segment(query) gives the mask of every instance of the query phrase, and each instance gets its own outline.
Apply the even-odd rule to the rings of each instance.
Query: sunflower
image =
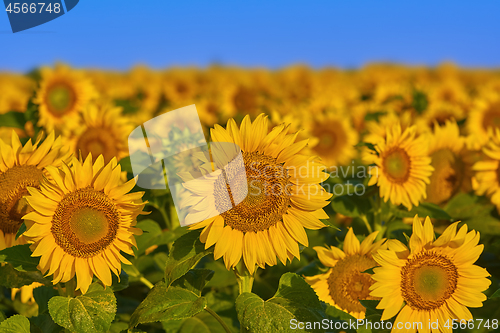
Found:
[[[103,155],[105,163],[108,163],[114,156],[119,160],[128,155],[128,148],[127,144],[128,136],[134,127],[122,115],[122,108],[106,103],[102,102],[100,103],[91,103],[83,110],[83,125],[73,129],[62,132],[77,156],[80,152],[82,156],[86,156],[90,153],[95,156]]]
[[[387,320],[399,313],[393,326],[395,330],[404,327],[404,323],[415,323],[420,326],[419,332],[430,332],[429,323],[439,321],[439,332],[452,332],[450,319],[467,320],[473,319],[468,307],[481,307],[486,297],[482,292],[488,288],[492,282],[486,277],[490,276],[486,269],[473,265],[483,250],[483,245],[478,245],[480,234],[473,230],[468,233],[466,223],[457,231],[458,222],[454,223],[447,228],[439,238],[435,240],[433,227],[429,218],[422,224],[416,215],[413,224],[413,233],[409,241],[409,249],[398,241],[394,240],[389,244],[387,250],[379,250],[373,257],[381,267],[375,268],[373,278],[376,282],[370,287],[372,297],[383,297],[377,308],[384,309],[381,320]],[[418,329],[414,327],[407,332],[414,332]]]
[[[325,113],[317,113],[312,121],[307,121],[305,125],[309,136],[316,138],[316,144],[310,148],[314,154],[319,155],[324,162],[329,168],[350,163],[352,159],[356,157],[357,151],[354,147],[358,141],[358,135],[352,125],[348,116],[337,112],[328,111]]]
[[[314,247],[322,264],[329,268],[328,272],[314,276],[305,277],[306,281],[310,284],[317,294],[319,299],[348,313],[358,319],[364,319],[366,310],[365,307],[358,301],[367,299],[371,300],[378,299],[369,295],[369,288],[374,282],[369,274],[363,272],[378,265],[371,256],[384,244],[385,238],[373,243],[378,233],[378,231],[372,233],[368,236],[360,243],[354,234],[353,229],[350,228],[344,241],[343,251],[333,246],[329,248],[321,247]]]
[[[77,288],[84,294],[92,282],[93,275],[97,276],[105,286],[110,286],[112,282],[111,271],[118,277],[121,270],[121,263],[129,264],[131,263],[120,254],[120,250],[133,256],[132,246],[136,246],[134,235],[141,234],[141,230],[134,227],[136,223],[136,218],[141,212],[145,204],[142,200],[143,192],[127,193],[135,186],[135,179],[121,185],[120,179],[121,169],[114,157],[106,166],[103,157],[99,156],[93,165],[91,153],[84,162],[73,157],[71,169],[64,163],[61,170],[51,166],[46,168],[53,180],[44,179],[41,183],[40,189],[28,188],[30,195],[25,198],[34,211],[24,216],[27,229],[24,235],[28,241],[32,243],[31,248],[35,257],[40,257],[39,269],[45,274],[53,276],[53,284],[70,281],[76,274]]]
[[[477,98],[477,99],[472,108],[466,123],[466,127],[469,135],[473,136],[478,141],[479,145],[486,144],[491,137],[495,134],[495,130],[500,128],[500,94],[492,92],[488,92]]]
[[[38,125],[44,127],[48,130],[61,129],[63,125],[74,127],[78,125],[78,111],[81,111],[92,98],[94,98],[96,93],[90,80],[86,78],[83,72],[71,70],[68,66],[58,65],[55,69],[47,68],[41,69],[41,82],[35,98],[34,103],[39,105],[39,120]]]
[[[227,142],[241,147],[241,154],[244,165],[243,174],[229,164],[223,173],[220,169],[198,180],[188,182],[184,185],[192,194],[190,200],[193,204],[186,218],[187,223],[199,222],[191,225],[190,229],[203,229],[200,239],[207,249],[215,244],[214,255],[216,260],[223,256],[227,269],[237,265],[242,258],[249,272],[254,273],[256,264],[262,268],[277,264],[276,256],[284,264],[295,257],[300,258],[299,243],[308,246],[308,239],[304,228],[319,229],[325,226],[319,219],[329,218],[323,210],[331,196],[319,184],[329,176],[322,171],[326,168],[314,158],[300,154],[307,144],[307,140],[294,143],[297,134],[288,134],[288,125],[283,124],[276,127],[269,133],[267,116],[260,114],[252,124],[249,116],[244,117],[240,130],[233,119],[228,120],[226,129],[218,125],[210,131],[213,142]],[[244,193],[226,184],[237,184],[242,178],[247,182],[245,188],[249,191]]]
[[[477,162],[473,165],[473,169],[475,172],[473,179],[473,188],[478,195],[487,195],[500,213],[500,129],[497,129],[492,141],[482,150],[487,157]]]
[[[430,165],[431,161],[427,154],[427,145],[423,136],[416,138],[416,127],[413,126],[402,132],[400,126],[396,125],[388,130],[386,141],[381,141],[375,146],[376,154],[372,153],[370,162],[375,163],[377,167],[368,169],[371,176],[368,186],[376,184],[380,187],[380,194],[386,203],[389,200],[396,205],[402,204],[410,210],[414,204],[416,207],[421,199],[426,197],[426,183],[429,184],[429,178],[434,168]]]
[[[22,286],[21,288],[12,288],[11,293],[11,298],[13,301],[18,293],[20,294],[20,299],[22,303],[32,304],[35,303],[35,299],[33,294],[33,290],[39,287],[43,286],[44,285],[38,282],[34,282],[29,285]]]
[[[464,157],[465,137],[460,136],[458,124],[454,121],[446,121],[443,127],[435,123],[433,132],[426,134],[428,145],[428,153],[432,160],[431,164],[434,170],[430,177],[430,182],[426,189],[427,197],[427,201],[436,204],[440,204],[448,200],[461,189],[470,178],[468,176],[470,168],[466,164],[466,160]]]
[[[62,161],[69,157],[67,150],[62,145],[60,136],[56,140],[53,132],[40,144],[42,138],[41,134],[33,145],[30,139],[23,147],[16,132],[12,130],[11,135],[11,145],[7,144],[2,140],[0,140],[0,250],[18,244],[24,240],[21,236],[16,242],[15,238],[17,231],[23,222],[22,218],[29,209],[24,196],[28,194],[27,187],[39,188],[40,182],[46,173],[45,168],[50,165],[61,165]]]
[[[460,120],[464,118],[464,112],[463,108],[455,104],[439,101],[431,104],[428,107],[422,115],[416,119],[416,124],[418,129],[420,133],[427,132],[431,132],[435,125],[443,126],[447,121]]]

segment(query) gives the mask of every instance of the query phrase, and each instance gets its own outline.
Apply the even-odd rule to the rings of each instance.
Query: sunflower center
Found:
[[[243,175],[228,168],[216,181],[214,187],[215,204],[217,209],[221,214],[227,224],[233,228],[245,232],[255,232],[265,230],[280,221],[287,210],[290,202],[290,194],[288,189],[290,176],[287,171],[281,163],[277,163],[275,158],[255,152],[250,153],[242,152],[246,173],[246,179],[248,187],[248,192],[245,198],[238,204],[234,206],[235,198],[242,197],[237,193],[233,193],[227,184],[237,184],[242,181]]]
[[[412,309],[428,311],[438,308],[444,304],[447,299],[451,297],[457,287],[458,273],[456,266],[445,256],[432,252],[423,252],[411,259],[402,270],[402,283],[401,281],[402,294],[405,301]]]
[[[365,312],[366,309],[358,300],[372,300],[379,299],[369,295],[370,291],[369,288],[374,282],[370,274],[362,272],[377,265],[373,259],[366,256],[355,254],[357,255],[348,256],[343,259],[338,261],[334,267],[330,269],[330,274],[327,281],[329,289],[330,295],[337,306],[348,312]]]
[[[88,186],[87,188],[79,189],[68,194],[60,201],[53,215],[51,231],[57,244],[67,253],[73,256],[78,257],[86,258],[94,256],[106,248],[116,237],[119,226],[121,216],[115,205],[107,195]]]
[[[103,128],[97,127],[95,128],[89,128],[82,134],[78,140],[77,144],[76,149],[81,151],[82,156],[87,156],[90,152],[94,156],[103,155],[105,162],[109,162],[112,158],[116,156],[118,152],[118,148],[116,146],[116,140],[112,137],[110,130]]]
[[[432,161],[431,165],[434,167],[434,171],[430,177],[430,183],[427,187],[427,197],[429,202],[439,204],[447,200],[458,191],[463,180],[464,176],[464,163],[453,152],[448,149],[444,149],[437,151],[431,155]]]
[[[71,109],[74,103],[75,99],[75,95],[74,91],[70,87],[63,83],[58,83],[53,85],[48,89],[47,98],[47,103],[52,114],[56,116],[60,116],[64,115],[67,111]]]
[[[388,177],[395,182],[403,182],[407,180],[410,174],[410,167],[411,163],[408,155],[403,149],[397,148],[396,149],[389,151],[385,156],[383,160],[383,165]]]
[[[0,174],[0,229],[5,233],[16,233],[22,223],[22,217],[28,213],[29,206],[24,198],[27,193],[27,187],[32,187],[39,188],[39,182],[43,176],[43,172],[35,166],[27,165],[20,166],[15,166]]]
[[[318,143],[313,149],[319,154],[323,156],[327,156],[334,155],[336,158],[347,141],[347,136],[343,129],[342,125],[336,121],[331,121],[327,123],[315,123],[314,128],[313,135],[319,139]]]
[[[500,102],[495,102],[497,103],[492,104],[484,114],[482,126],[486,131],[489,127],[495,129],[500,128]]]

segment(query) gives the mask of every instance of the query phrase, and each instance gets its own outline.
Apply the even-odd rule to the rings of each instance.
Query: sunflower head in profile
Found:
[[[497,129],[491,141],[487,146],[483,148],[484,157],[479,161],[475,162],[472,168],[475,174],[474,173],[472,184],[477,195],[487,195],[500,213],[500,129]]]
[[[242,174],[231,168],[220,169],[195,181],[186,183],[185,187],[193,194],[189,200],[192,205],[186,219],[189,223],[198,222],[191,225],[190,229],[203,229],[200,238],[207,248],[215,245],[214,253],[215,259],[223,258],[228,269],[237,265],[242,258],[249,272],[254,273],[256,264],[262,268],[277,264],[276,256],[283,264],[300,257],[299,243],[308,246],[308,239],[304,228],[317,229],[325,226],[319,219],[329,218],[323,210],[331,195],[325,191],[320,184],[329,176],[322,171],[326,168],[313,157],[301,155],[301,151],[307,146],[307,140],[295,142],[297,134],[288,134],[288,125],[283,124],[268,132],[268,118],[260,114],[252,124],[249,115],[244,118],[239,129],[233,118],[229,120],[226,128],[217,125],[210,131],[213,142],[229,143],[239,145],[244,166],[243,174],[248,190],[243,197],[228,185],[237,181]],[[199,216],[211,216],[204,219]]]
[[[333,246],[329,248],[321,247],[314,247],[322,264],[330,269],[326,273],[308,277],[305,278],[315,291],[319,299],[348,313],[359,320],[365,317],[366,309],[358,300],[371,300],[380,299],[369,295],[370,291],[369,288],[374,282],[369,274],[363,272],[378,265],[371,256],[384,244],[385,238],[374,243],[378,232],[371,233],[360,244],[351,227],[348,232],[344,241],[343,251]]]
[[[384,309],[381,320],[387,320],[398,314],[394,326],[398,323],[421,323],[425,329],[429,322],[439,322],[439,332],[452,332],[451,326],[445,327],[447,320],[454,319],[467,321],[474,319],[467,307],[482,307],[482,302],[486,300],[486,296],[481,292],[488,288],[491,282],[488,278],[489,274],[484,268],[474,265],[483,250],[483,245],[478,245],[480,236],[475,230],[468,232],[466,223],[457,231],[458,222],[449,226],[437,240],[434,236],[434,230],[430,220],[427,216],[423,224],[416,215],[413,222],[413,232],[409,242],[409,248],[396,240],[392,240],[388,245],[388,250],[381,249],[373,256],[375,260],[381,267],[375,268],[373,278],[376,282],[370,287],[372,296],[382,298],[377,308]]]
[[[426,133],[428,148],[428,153],[432,160],[431,164],[434,169],[430,177],[430,183],[426,186],[427,201],[436,204],[442,204],[448,200],[462,188],[463,188],[470,177],[470,166],[466,157],[464,156],[465,152],[465,138],[460,135],[459,127],[455,121],[446,121],[444,125],[440,127],[436,122],[432,133]]]
[[[132,124],[128,120],[122,116],[122,108],[103,102],[98,103],[89,103],[82,113],[84,123],[80,126],[63,132],[64,137],[68,140],[68,144],[73,148],[73,152],[77,155],[87,156],[90,152],[94,156],[103,155],[105,163],[109,163],[114,156],[119,160],[128,155],[127,138],[133,128]]]
[[[315,115],[314,120],[308,121],[304,119],[309,136],[315,138],[314,144],[311,148],[312,152],[320,157],[329,168],[350,163],[352,159],[356,157],[357,152],[354,147],[358,141],[358,135],[351,124],[349,115],[331,111],[324,113],[319,113]]]
[[[396,125],[388,130],[386,139],[383,141],[379,141],[375,147],[376,153],[372,152],[370,158],[364,158],[377,166],[368,170],[371,175],[368,185],[378,184],[380,191],[380,195],[386,203],[389,199],[393,204],[398,205],[402,204],[410,210],[414,204],[416,207],[422,199],[426,197],[426,185],[430,182],[429,177],[433,170],[430,157],[427,154],[427,144],[424,137],[416,137],[416,127],[413,126],[402,132],[400,125]]]
[[[31,138],[23,147],[15,131],[11,131],[11,144],[7,144],[2,140],[0,140],[0,250],[17,244],[24,241],[23,237],[15,239],[16,234],[23,221],[22,218],[30,209],[24,197],[28,194],[28,187],[40,188],[40,182],[47,173],[45,169],[47,166],[54,165],[58,166],[65,160],[69,158],[68,149],[63,147],[60,136],[56,139],[52,131],[41,144],[42,136],[41,134],[33,145]]]
[[[141,234],[141,230],[134,227],[136,223],[136,218],[141,212],[145,204],[142,200],[143,192],[127,193],[135,186],[135,179],[122,184],[121,179],[121,168],[113,158],[106,166],[101,154],[93,164],[91,153],[84,162],[73,157],[71,168],[64,164],[61,169],[50,166],[46,168],[52,180],[44,179],[40,185],[40,189],[28,188],[30,195],[26,199],[33,211],[24,216],[27,229],[24,235],[31,244],[33,256],[40,257],[39,269],[45,274],[53,276],[53,283],[67,282],[76,275],[77,287],[83,294],[87,291],[94,275],[98,277],[106,287],[112,284],[111,272],[119,276],[122,263],[131,264],[128,260],[122,256],[121,251],[133,255],[132,246],[136,246],[134,235]]]
[[[90,100],[94,98],[96,94],[95,90],[90,80],[80,71],[72,70],[68,67],[63,65],[59,65],[54,69],[46,68],[41,69],[41,82],[33,103],[39,104],[39,121],[38,125],[43,127],[50,131],[54,129],[61,130],[63,126],[77,126],[78,122],[78,112],[82,110]]]

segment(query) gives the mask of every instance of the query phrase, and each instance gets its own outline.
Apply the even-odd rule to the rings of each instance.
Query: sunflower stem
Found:
[[[236,266],[234,271],[238,282],[239,290],[239,294],[241,294],[245,292],[252,292],[252,290],[254,279],[254,275],[249,272],[244,263],[242,259]]]
[[[366,215],[361,215],[360,217],[363,221],[367,229],[369,234],[370,234],[374,231],[373,230],[368,220],[367,219]]]
[[[150,289],[152,289],[154,287],[153,283],[152,283],[147,279],[143,276],[142,275],[139,279],[140,281]]]
[[[211,314],[221,325],[227,333],[231,333],[231,331],[227,325],[224,322],[217,314],[217,313],[210,309],[211,308],[205,307],[204,310]]]

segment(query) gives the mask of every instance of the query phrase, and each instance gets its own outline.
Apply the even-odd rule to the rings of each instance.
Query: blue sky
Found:
[[[63,61],[74,66],[124,70],[138,63],[160,68],[175,65],[207,66],[215,62],[230,65],[277,68],[296,63],[304,63],[314,67],[333,66],[347,68],[358,67],[370,62],[384,61],[418,65],[435,65],[445,61],[452,61],[466,67],[500,67],[500,1],[488,0],[479,2],[465,1],[294,1],[180,1],[82,0],[71,12],[41,26],[15,34],[11,32],[6,12],[0,11],[0,70],[26,71],[38,66]]]

